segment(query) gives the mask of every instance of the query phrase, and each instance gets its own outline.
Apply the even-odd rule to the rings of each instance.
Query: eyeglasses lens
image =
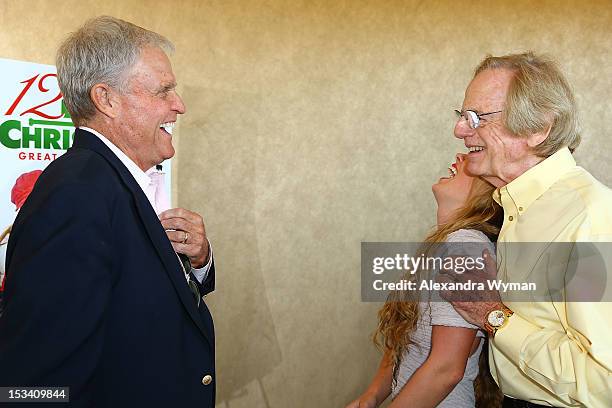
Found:
[[[480,120],[479,119],[478,115],[474,112],[469,110],[466,110],[463,114],[468,123],[470,128],[472,129],[476,129],[479,125]]]
[[[464,120],[466,120],[467,124],[472,129],[478,128],[480,120],[478,116],[474,111],[468,110],[462,112],[458,110],[455,110],[455,112],[459,118],[459,119]]]

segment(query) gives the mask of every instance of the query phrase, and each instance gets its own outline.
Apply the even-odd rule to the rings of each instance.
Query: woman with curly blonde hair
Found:
[[[493,407],[500,406],[502,396],[490,375],[488,368],[485,335],[474,326],[464,320],[449,303],[438,299],[422,299],[422,294],[411,291],[393,291],[379,313],[379,323],[373,340],[385,352],[378,370],[368,389],[356,400],[349,404],[346,408],[376,408],[391,394],[393,399],[390,407],[450,407],[454,408]],[[496,238],[501,224],[502,211],[492,198],[493,187],[481,179],[472,177],[464,172],[466,155],[460,154],[450,168],[450,177],[440,179],[432,188],[437,204],[437,227],[425,240],[423,249],[430,252],[436,243],[450,243],[455,250],[466,243],[472,243],[495,253],[492,243]],[[423,275],[419,271],[413,279],[421,279]]]

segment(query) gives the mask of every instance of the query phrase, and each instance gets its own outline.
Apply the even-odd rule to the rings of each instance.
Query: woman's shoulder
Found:
[[[474,257],[479,257],[486,248],[490,253],[495,254],[495,246],[489,238],[481,231],[473,229],[461,229],[451,233],[447,236],[446,240],[442,247],[444,256],[448,256],[461,255],[461,256],[468,255]]]
[[[472,242],[481,243],[479,242],[487,243],[491,242],[489,238],[481,231],[473,229],[461,229],[449,233],[446,239],[446,242]]]

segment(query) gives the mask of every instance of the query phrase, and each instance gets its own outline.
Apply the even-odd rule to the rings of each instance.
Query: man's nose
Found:
[[[182,99],[178,93],[175,93],[175,97],[173,102],[172,109],[173,110],[180,114],[184,114],[186,112],[186,108],[184,103]]]
[[[454,129],[454,135],[456,138],[463,139],[473,134],[475,130],[470,128],[468,122],[463,118],[459,118],[456,123]]]

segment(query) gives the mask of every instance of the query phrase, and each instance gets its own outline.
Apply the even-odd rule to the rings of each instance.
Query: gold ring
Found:
[[[185,232],[185,236],[183,241],[181,242],[184,244],[186,244],[189,237],[189,233],[187,232]]]

